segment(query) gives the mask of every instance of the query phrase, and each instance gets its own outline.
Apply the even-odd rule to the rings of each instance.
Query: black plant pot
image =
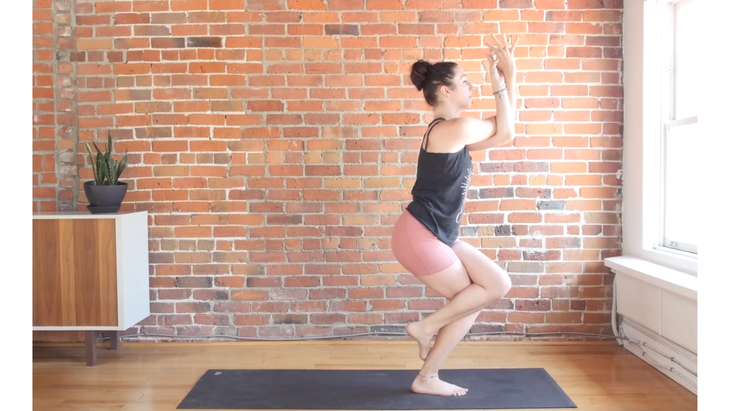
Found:
[[[84,182],[84,190],[90,205],[88,208],[92,213],[97,212],[114,212],[118,211],[126,194],[128,186],[127,183],[119,182],[114,186],[106,184],[98,186],[94,180]]]

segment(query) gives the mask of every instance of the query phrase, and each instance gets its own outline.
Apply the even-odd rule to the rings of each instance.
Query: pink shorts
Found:
[[[396,260],[416,277],[428,276],[444,270],[452,265],[458,258],[453,249],[441,241],[427,228],[412,216],[408,211],[404,211],[397,221],[394,227],[391,240],[391,247]],[[457,238],[456,243],[460,242]]]

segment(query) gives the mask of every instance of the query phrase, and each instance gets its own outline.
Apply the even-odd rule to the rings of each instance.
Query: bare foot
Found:
[[[421,359],[425,361],[430,351],[430,344],[433,334],[428,334],[421,326],[421,322],[413,322],[406,325],[406,330],[410,337],[411,337],[417,341],[419,346],[419,355]]]
[[[465,395],[468,391],[468,389],[445,382],[439,379],[438,376],[424,378],[420,375],[418,375],[412,384],[411,388],[414,393],[441,396],[460,396]]]

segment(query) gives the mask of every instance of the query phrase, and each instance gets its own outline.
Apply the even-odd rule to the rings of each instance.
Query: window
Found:
[[[698,132],[700,88],[696,86],[700,75],[701,57],[698,53],[700,42],[705,41],[699,35],[702,22],[697,11],[697,0],[664,1],[661,22],[661,108],[658,138],[659,192],[660,196],[657,225],[658,229],[655,248],[696,255],[699,231],[699,204],[702,194],[699,189],[701,177],[699,149],[704,137]]]

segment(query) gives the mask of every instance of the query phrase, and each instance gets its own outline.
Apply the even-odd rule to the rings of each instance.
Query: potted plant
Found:
[[[127,166],[127,153],[119,162],[111,157],[112,139],[109,133],[107,148],[103,153],[94,142],[97,154],[95,159],[88,143],[84,142],[87,152],[88,152],[94,175],[94,180],[88,181],[84,183],[84,190],[89,203],[87,209],[92,213],[112,213],[118,211],[126,194],[128,185],[124,182],[120,182],[119,178]]]

